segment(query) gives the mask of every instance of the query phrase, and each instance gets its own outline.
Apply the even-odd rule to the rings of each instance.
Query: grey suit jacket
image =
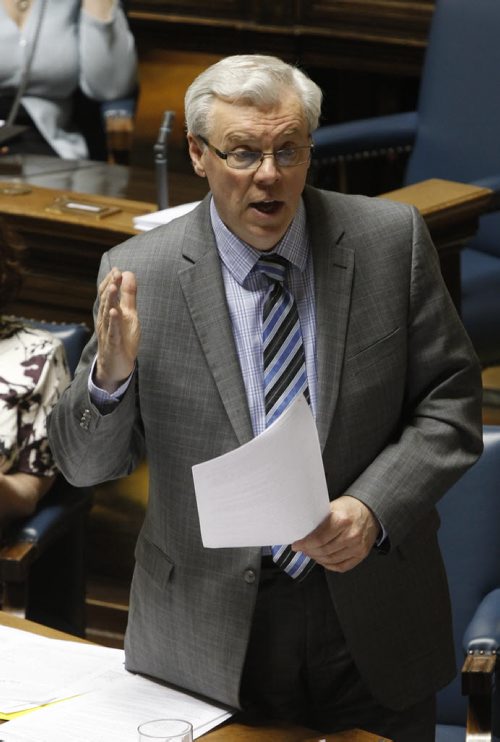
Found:
[[[421,218],[413,208],[387,201],[306,189],[304,195],[313,251],[317,313],[318,429],[331,499],[348,492],[370,506],[388,533],[384,555],[375,550],[362,564],[345,574],[328,573],[328,583],[350,650],[373,694],[384,704],[399,708],[419,700],[450,680],[455,671],[446,580],[436,540],[438,517],[433,505],[481,453],[480,371],[477,360],[442,281],[437,256]],[[135,378],[121,402],[108,414],[101,414],[90,401],[87,389],[88,367],[96,351],[94,339],[84,352],[77,376],[53,412],[50,422],[50,441],[64,475],[77,486],[127,475],[146,452],[150,471],[149,504],[137,547],[126,642],[126,666],[236,707],[239,703],[238,691],[259,580],[260,549],[206,549],[202,546],[191,469],[192,465],[233,449],[252,438],[252,428],[228,313],[219,260],[210,223],[208,199],[187,216],[124,243],[103,256],[99,279],[114,265],[137,273],[142,339]]]

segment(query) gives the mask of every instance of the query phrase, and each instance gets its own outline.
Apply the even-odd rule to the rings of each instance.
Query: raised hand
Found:
[[[134,370],[140,339],[140,326],[136,306],[137,283],[133,273],[113,268],[99,285],[99,307],[96,325],[98,348],[95,382],[99,387],[111,393],[117,389],[120,385]]]

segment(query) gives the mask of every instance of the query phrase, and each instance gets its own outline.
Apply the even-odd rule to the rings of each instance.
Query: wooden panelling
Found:
[[[184,105],[184,96],[188,86],[200,72],[218,60],[220,56],[212,54],[177,52],[162,48],[145,46],[141,49],[139,74],[141,83],[135,125],[134,140],[131,158],[133,164],[143,167],[152,167],[154,160],[154,145],[157,139],[164,112],[168,110],[174,112],[172,130],[169,136],[169,156],[174,170],[182,170],[190,167],[185,136]]]
[[[223,56],[244,53],[272,54],[299,65],[319,84],[324,93],[323,124],[410,110],[416,107],[419,77],[435,0],[240,0],[177,0],[171,3],[160,0],[128,0],[129,20],[138,46],[140,65],[140,95],[132,154],[132,164],[152,168],[153,152],[164,110],[175,112],[169,147],[170,167],[179,172],[188,172],[190,166],[184,134],[183,98],[187,87],[200,71]],[[364,162],[353,176],[357,190],[371,194],[397,187],[401,166],[389,166],[386,174]]]
[[[289,59],[299,60],[301,64],[405,74],[418,74],[420,68],[434,6],[433,0],[277,0],[271,3],[266,0],[215,0],[209,4],[202,0],[186,0],[182,2],[163,2],[159,0],[132,0],[129,4],[129,16],[133,30],[140,41],[144,34],[157,39],[153,42],[171,50],[216,52],[222,55],[244,52],[274,53]]]

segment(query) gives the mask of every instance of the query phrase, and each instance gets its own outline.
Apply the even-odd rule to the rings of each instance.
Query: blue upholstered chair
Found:
[[[412,147],[404,178],[405,185],[431,178],[439,178],[488,186],[498,195],[494,207],[498,207],[500,190],[500,44],[497,37],[500,24],[500,2],[496,0],[436,0],[420,86],[418,111],[410,112],[322,127],[314,135],[315,148],[312,172],[316,172],[316,183],[322,185],[322,173],[332,168],[332,164],[379,152],[392,152]],[[497,364],[500,360],[500,213],[482,216],[478,234],[462,252],[462,318],[484,366]]]
[[[72,487],[60,474],[53,487],[40,502],[36,511],[32,516],[15,521],[5,534],[0,550],[0,582],[2,586],[2,609],[41,623],[83,637],[85,630],[85,571],[84,550],[86,538],[86,523],[92,500],[91,489]],[[89,331],[86,325],[31,321],[28,323],[44,329],[60,338],[64,344],[71,374],[75,371],[82,350],[89,336]]]
[[[438,695],[438,726],[436,742],[462,742],[466,739],[485,742],[493,738],[487,733],[491,728],[490,698],[495,672],[496,654],[500,647],[500,426],[484,426],[484,453],[477,463],[452,487],[439,504],[441,523],[439,536],[450,587],[454,625],[454,632],[458,669],[462,666],[465,652],[467,672],[461,674]],[[500,723],[500,700],[496,690],[492,697],[493,722],[498,736]],[[462,685],[467,692],[468,699],[460,693]],[[465,724],[468,715],[468,735],[465,737]]]

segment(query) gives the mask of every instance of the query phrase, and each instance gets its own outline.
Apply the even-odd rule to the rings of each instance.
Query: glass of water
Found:
[[[177,719],[158,719],[141,723],[138,728],[138,738],[139,742],[193,742],[193,728],[191,723],[185,720]]]

